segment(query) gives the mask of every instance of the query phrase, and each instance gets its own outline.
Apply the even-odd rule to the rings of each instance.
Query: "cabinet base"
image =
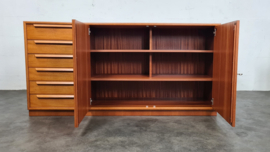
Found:
[[[87,114],[87,116],[216,116],[218,112],[214,111],[159,111],[150,111],[140,110],[136,111],[132,110],[128,111],[129,110],[122,110],[114,111],[116,110],[111,111],[107,111],[101,110],[103,111],[89,111]],[[74,116],[74,114],[73,110],[67,110],[63,111],[57,110],[29,110],[29,116]]]

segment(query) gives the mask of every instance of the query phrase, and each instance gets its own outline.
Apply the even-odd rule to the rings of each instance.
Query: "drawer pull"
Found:
[[[74,85],[74,82],[61,82],[57,81],[59,82],[51,81],[37,81],[36,84],[39,85]]]
[[[50,28],[72,28],[72,25],[62,25],[58,24],[60,25],[46,24],[33,24],[34,27],[39,28],[45,27]]]
[[[41,72],[73,72],[73,68],[36,68],[35,67],[36,71]]]
[[[35,57],[38,58],[73,58],[73,55],[61,55],[47,54],[49,55],[45,54],[35,54]]]
[[[73,99],[74,97],[74,95],[37,95],[36,94],[37,98],[42,99]]]
[[[63,41],[49,40],[35,40],[33,41],[37,44],[73,44],[73,41]]]

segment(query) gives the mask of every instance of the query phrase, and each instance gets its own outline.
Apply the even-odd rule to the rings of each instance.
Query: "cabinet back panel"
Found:
[[[95,100],[168,100],[188,101],[200,101],[211,100],[212,82],[123,82],[101,81],[99,82],[92,82],[92,98]]]
[[[152,73],[153,75],[158,74],[169,74],[188,75],[212,75],[212,70],[213,56],[212,54],[198,53],[153,53],[152,62]]]
[[[153,28],[153,49],[156,50],[208,50],[212,50],[213,48],[213,41],[214,37],[213,32],[214,28],[212,27],[203,28],[201,27],[181,27],[177,28]]]
[[[111,75],[130,74],[148,74],[149,70],[149,55],[146,53],[92,53],[91,55],[91,59],[92,75]]]
[[[149,49],[149,30],[146,28],[91,28],[91,49],[120,49],[118,50],[129,49],[137,50],[144,49]]]

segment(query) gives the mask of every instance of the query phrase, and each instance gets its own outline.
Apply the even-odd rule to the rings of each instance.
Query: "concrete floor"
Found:
[[[125,152],[130,151],[134,152],[159,151],[167,152],[174,151],[181,151],[186,152],[190,151],[221,152],[270,152],[270,92],[237,92],[236,128],[233,128],[219,116],[173,116],[169,117],[161,116],[136,116],[132,117],[128,116],[124,117],[86,117],[81,124],[79,128],[74,128],[73,117],[68,116],[64,117],[28,117],[26,97],[26,91],[0,91],[0,151],[7,152],[25,151],[29,152],[44,151],[65,151],[63,152],[73,151],[104,152],[108,151]]]

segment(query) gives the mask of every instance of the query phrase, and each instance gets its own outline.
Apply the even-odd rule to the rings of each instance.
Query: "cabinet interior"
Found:
[[[91,31],[90,38],[90,44],[91,60],[89,64],[91,64],[91,89],[92,107],[109,107],[137,107],[139,106],[144,107],[152,105],[157,106],[187,106],[194,107],[207,106],[211,107],[212,91],[213,52],[213,43],[214,39],[213,30],[214,26],[199,27],[201,26],[189,27],[147,27],[137,26],[139,27],[123,26],[119,27],[113,26],[96,26],[90,26]],[[169,50],[176,50],[176,52],[172,52]],[[154,51],[159,49],[159,53]]]

